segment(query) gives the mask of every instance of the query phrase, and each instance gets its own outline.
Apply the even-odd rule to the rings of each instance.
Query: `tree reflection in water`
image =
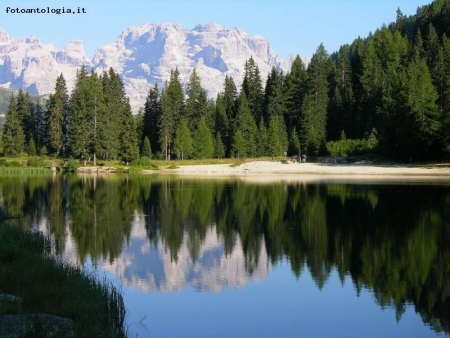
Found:
[[[435,331],[450,333],[450,197],[450,186],[431,184],[406,184],[284,183],[252,184],[236,179],[202,179],[150,176],[108,176],[56,176],[48,177],[0,177],[0,190],[3,206],[9,214],[21,217],[10,221],[22,226],[43,229],[53,237],[57,254],[64,253],[69,233],[76,246],[77,259],[82,265],[89,256],[94,263],[107,260],[111,263],[118,259],[130,237],[136,218],[144,221],[148,244],[169,253],[171,262],[180,261],[180,252],[186,252],[194,267],[205,263],[205,243],[212,234],[223,244],[222,257],[231,257],[238,247],[243,253],[244,268],[248,275],[256,274],[261,278],[260,270],[287,258],[295,276],[299,277],[304,267],[308,268],[318,288],[322,289],[326,284],[332,270],[336,268],[342,281],[350,275],[358,293],[363,288],[371,289],[380,307],[394,306],[399,319],[407,305],[413,304],[425,323],[429,324]]]

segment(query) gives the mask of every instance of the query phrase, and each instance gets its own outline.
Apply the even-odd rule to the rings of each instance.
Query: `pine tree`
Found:
[[[174,145],[174,150],[178,158],[182,160],[188,158],[192,155],[193,149],[193,142],[189,128],[186,119],[182,117],[181,123],[178,127],[175,134]]]
[[[214,156],[218,158],[223,158],[225,155],[225,149],[220,132],[219,130],[216,134],[216,136],[214,144]]]
[[[27,148],[30,140],[33,134],[35,126],[32,120],[32,113],[34,109],[34,106],[31,100],[29,93],[20,89],[19,90],[16,100],[17,104],[17,112],[23,131],[25,138],[25,147]]]
[[[175,129],[175,119],[169,96],[168,89],[168,83],[166,82],[165,86],[162,91],[161,96],[161,113],[159,117],[158,123],[159,135],[159,142],[162,150],[164,154],[165,160],[170,160],[171,147],[173,138],[173,134]]]
[[[283,73],[279,71],[273,66],[268,76],[266,83],[264,98],[264,107],[263,111],[265,124],[268,124],[272,116],[281,116],[284,118],[286,112],[285,91],[285,79]]]
[[[193,151],[194,157],[203,159],[204,158],[211,158],[214,153],[214,143],[213,138],[211,132],[206,123],[205,118],[201,118],[198,128],[195,134],[193,145]]]
[[[297,55],[291,67],[290,72],[286,76],[286,104],[288,129],[291,130],[295,127],[300,128],[301,108],[303,103],[304,97],[307,91],[307,75],[306,68],[301,58]]]
[[[317,155],[325,145],[326,137],[326,133],[327,111],[329,99],[328,92],[329,92],[328,83],[328,78],[330,65],[327,53],[322,43],[316,51],[311,60],[308,70],[308,93],[305,98],[302,107],[301,128],[301,132],[303,140],[302,144],[307,152]]]
[[[235,132],[234,137],[232,151],[232,155],[237,158],[245,157],[247,152],[246,149],[246,142],[241,131],[239,129]]]
[[[263,107],[264,95],[262,85],[262,80],[260,74],[259,68],[254,59],[251,56],[250,59],[246,60],[244,67],[244,76],[241,93],[244,92],[246,96],[248,102],[248,106],[251,113],[255,121],[259,121],[263,114]]]
[[[350,46],[346,45],[342,47],[337,55],[334,70],[334,95],[331,97],[327,127],[327,131],[328,139],[337,140],[340,131],[344,129],[351,138],[356,138],[355,124],[355,103],[352,84],[353,75],[349,58],[350,50]]]
[[[11,95],[6,116],[6,120],[3,129],[2,139],[3,143],[3,151],[6,156],[15,156],[24,151],[25,140],[25,136],[23,130],[22,125],[17,109],[17,104],[14,95]]]
[[[28,155],[31,156],[36,156],[36,145],[33,138],[31,138],[29,142],[28,149]]]
[[[415,58],[408,68],[408,75],[407,90],[408,96],[407,103],[409,112],[413,115],[414,126],[409,126],[407,131],[409,135],[405,136],[413,142],[412,149],[403,149],[401,153],[411,157],[417,156],[420,159],[436,158],[438,154],[440,137],[440,113],[437,105],[438,93],[432,82],[432,79],[426,63],[423,59]]]
[[[161,109],[159,88],[155,82],[154,87],[150,89],[145,102],[143,120],[143,127],[142,138],[148,137],[152,148],[152,153],[156,153],[161,151],[159,139],[159,122],[161,114]]]
[[[126,98],[125,104],[121,113],[122,127],[119,136],[120,145],[119,156],[121,160],[127,163],[131,162],[139,158],[139,152],[138,139],[136,131],[135,121],[132,114],[131,109],[128,98]]]
[[[254,119],[250,111],[245,93],[241,91],[238,102],[238,109],[235,121],[235,130],[239,129],[246,143],[245,150],[247,152],[239,154],[242,156],[249,157],[253,157],[257,155],[256,148],[256,144],[257,134],[258,130]]]
[[[150,142],[148,137],[146,136],[144,139],[141,150],[141,157],[145,157],[150,158],[152,157],[151,147]]]
[[[56,80],[54,93],[50,95],[47,105],[48,115],[47,135],[48,151],[56,156],[63,154],[64,144],[64,131],[66,124],[66,117],[68,114],[68,102],[69,98],[67,92],[66,83],[62,73]]]
[[[281,156],[283,153],[283,147],[280,138],[280,129],[281,131],[282,127],[280,124],[280,120],[278,116],[272,116],[270,121],[269,124],[269,128],[267,134],[267,147],[269,154],[272,158],[273,161],[274,156]]]
[[[36,149],[38,150],[47,145],[48,133],[48,110],[44,109],[41,104],[39,98],[35,105],[34,116],[35,126],[36,124],[35,130],[35,134],[33,135],[36,145]]]
[[[86,69],[83,67],[77,71],[75,83],[70,99],[69,104],[71,111],[69,129],[69,140],[70,156],[79,157],[86,160],[91,149],[89,120],[91,112],[89,102],[89,89],[87,85],[88,77]]]
[[[233,79],[231,76],[226,75],[224,82],[223,101],[225,112],[227,124],[226,125],[226,132],[221,132],[224,139],[226,150],[226,155],[231,156],[233,140],[234,126],[234,121],[236,117],[237,111],[237,89]]]
[[[267,133],[267,130],[264,122],[262,118],[259,124],[257,150],[257,154],[259,157],[268,156],[270,153],[269,148],[268,150],[269,145],[269,141]]]
[[[198,124],[201,118],[207,116],[207,98],[206,91],[202,88],[200,79],[194,67],[192,72],[188,84],[187,82],[186,91],[187,98],[186,101],[186,116],[190,130],[194,130]]]
[[[289,140],[289,144],[288,153],[290,156],[300,156],[301,146],[300,148],[300,143],[296,128],[294,126],[294,128],[291,133]]]
[[[118,159],[121,149],[120,139],[116,136],[121,134],[124,123],[123,119],[126,114],[128,114],[128,99],[126,96],[123,83],[119,75],[110,67],[108,73],[104,72],[101,78],[103,97],[102,96],[103,109],[98,116],[99,144],[99,150],[105,160],[114,159]]]
[[[226,109],[224,97],[224,93],[219,93],[217,96],[215,109],[214,120],[214,129],[215,134],[220,133],[222,139],[225,153],[224,156],[229,153],[229,148],[227,147],[229,135],[228,136],[229,128],[229,122],[228,118],[226,114]]]

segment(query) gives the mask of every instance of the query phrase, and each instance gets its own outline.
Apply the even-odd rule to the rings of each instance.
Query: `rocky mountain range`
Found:
[[[155,82],[162,86],[165,80],[169,78],[170,71],[177,66],[183,85],[187,82],[194,66],[210,98],[215,98],[218,92],[222,90],[225,76],[230,75],[238,86],[242,83],[245,61],[251,57],[256,61],[264,81],[272,66],[287,72],[293,60],[293,55],[286,60],[281,59],[270,46],[268,41],[260,36],[251,36],[240,28],[228,29],[216,24],[201,24],[190,30],[178,24],[167,23],[157,24],[148,23],[140,26],[127,28],[113,43],[99,48],[91,61],[87,56],[82,42],[77,40],[72,41],[61,51],[51,44],[44,44],[36,37],[16,39],[10,36],[0,26],[0,88],[21,88],[35,94],[43,95],[53,92],[56,79],[62,72],[66,80],[70,91],[73,86],[76,72],[82,65],[97,72],[103,72],[111,67],[120,74],[134,111],[143,106],[149,89]],[[303,57],[305,64],[307,59]]]

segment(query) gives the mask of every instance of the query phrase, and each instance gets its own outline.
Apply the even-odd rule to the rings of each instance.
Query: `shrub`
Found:
[[[30,167],[44,167],[44,161],[40,158],[37,158],[33,159],[29,159],[27,162],[27,166]]]
[[[135,160],[131,163],[131,167],[136,167],[144,169],[149,169],[156,170],[158,169],[158,165],[150,160],[150,158],[146,157],[142,157],[139,159]]]

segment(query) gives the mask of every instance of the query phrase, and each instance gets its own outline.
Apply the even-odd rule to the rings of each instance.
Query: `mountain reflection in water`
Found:
[[[341,182],[285,182],[261,184],[247,183],[239,179],[197,179],[151,176],[116,176],[112,177],[66,176],[40,177],[0,177],[1,202],[10,215],[20,215],[21,219],[10,222],[44,231],[53,237],[56,253],[73,262],[84,264],[88,261],[120,277],[123,283],[147,293],[158,291],[179,291],[189,286],[198,291],[218,291],[228,287],[241,288],[251,280],[262,280],[269,274],[273,266],[286,259],[295,278],[300,278],[306,267],[320,290],[324,289],[334,270],[342,281],[351,279],[357,294],[369,289],[380,308],[393,307],[399,320],[407,307],[412,305],[423,321],[436,332],[450,333],[450,186],[443,184],[418,184],[413,182],[360,184]]]

